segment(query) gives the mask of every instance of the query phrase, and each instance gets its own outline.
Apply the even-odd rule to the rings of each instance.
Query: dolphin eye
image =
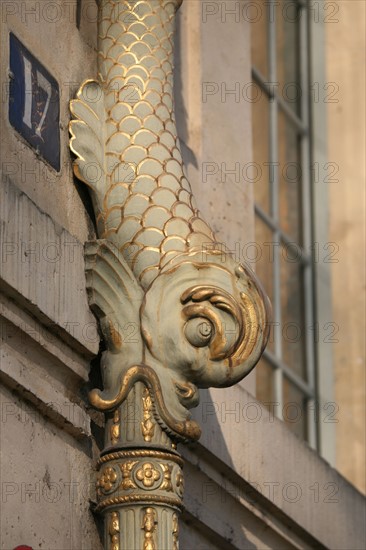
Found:
[[[242,333],[243,323],[242,313],[239,304],[229,293],[224,290],[214,286],[209,286],[197,285],[186,290],[181,297],[181,302],[184,306],[182,312],[186,320],[185,329],[185,334],[190,344],[196,347],[203,347],[207,346],[209,349],[209,356],[212,361],[219,361],[230,357],[234,354],[239,342],[243,337]]]
[[[208,345],[211,340],[214,333],[214,328],[211,322],[206,319],[198,317],[191,319],[186,323],[185,328],[185,334],[187,339],[193,346],[198,347],[203,347]]]

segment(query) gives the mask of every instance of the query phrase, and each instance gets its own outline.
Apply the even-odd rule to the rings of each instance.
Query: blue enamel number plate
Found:
[[[11,32],[10,37],[10,62],[11,80],[9,98],[9,115],[10,123],[43,158],[56,170],[60,171],[60,134],[59,125],[60,107],[59,86],[57,82],[44,67]]]

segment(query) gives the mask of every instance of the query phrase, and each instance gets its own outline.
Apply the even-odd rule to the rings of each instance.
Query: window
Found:
[[[253,96],[252,107],[254,159],[258,170],[255,184],[256,242],[261,245],[261,258],[257,261],[256,270],[272,302],[273,314],[270,342],[257,369],[257,397],[270,408],[275,415],[284,420],[295,434],[308,441],[312,447],[318,448],[319,440],[317,417],[318,397],[316,370],[316,343],[318,339],[314,303],[315,291],[314,256],[317,252],[314,242],[312,215],[312,130],[310,104],[310,88],[309,11],[305,0],[264,0],[261,4],[263,15],[252,27]]]

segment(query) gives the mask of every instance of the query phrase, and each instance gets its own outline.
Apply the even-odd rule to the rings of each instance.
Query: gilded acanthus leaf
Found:
[[[93,80],[86,80],[77,93],[77,99],[71,101],[70,106],[71,112],[74,118],[70,123],[70,130],[71,136],[70,146],[77,158],[74,164],[74,171],[78,178],[94,190],[106,188],[107,169],[106,166],[107,159],[106,154],[106,142],[107,136],[105,128],[105,117],[104,94],[102,88],[98,82]]]

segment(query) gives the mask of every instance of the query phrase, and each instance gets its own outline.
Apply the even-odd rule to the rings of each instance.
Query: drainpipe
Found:
[[[175,15],[183,0],[99,0],[98,43],[98,79],[84,81],[71,105],[70,147],[75,157],[73,165],[75,175],[89,187],[96,218],[98,239],[85,244],[86,282],[90,306],[98,319],[106,346],[101,363],[104,390],[92,390],[89,397],[91,404],[106,415],[105,446],[98,461],[97,510],[104,517],[104,548],[110,550],[178,550],[179,515],[183,506],[183,462],[176,444],[199,440],[201,430],[188,411],[199,403],[199,388],[232,386],[246,376],[259,360],[268,339],[269,302],[254,274],[224,251],[197,209],[190,185],[185,176],[175,124],[173,100],[173,60]]]

